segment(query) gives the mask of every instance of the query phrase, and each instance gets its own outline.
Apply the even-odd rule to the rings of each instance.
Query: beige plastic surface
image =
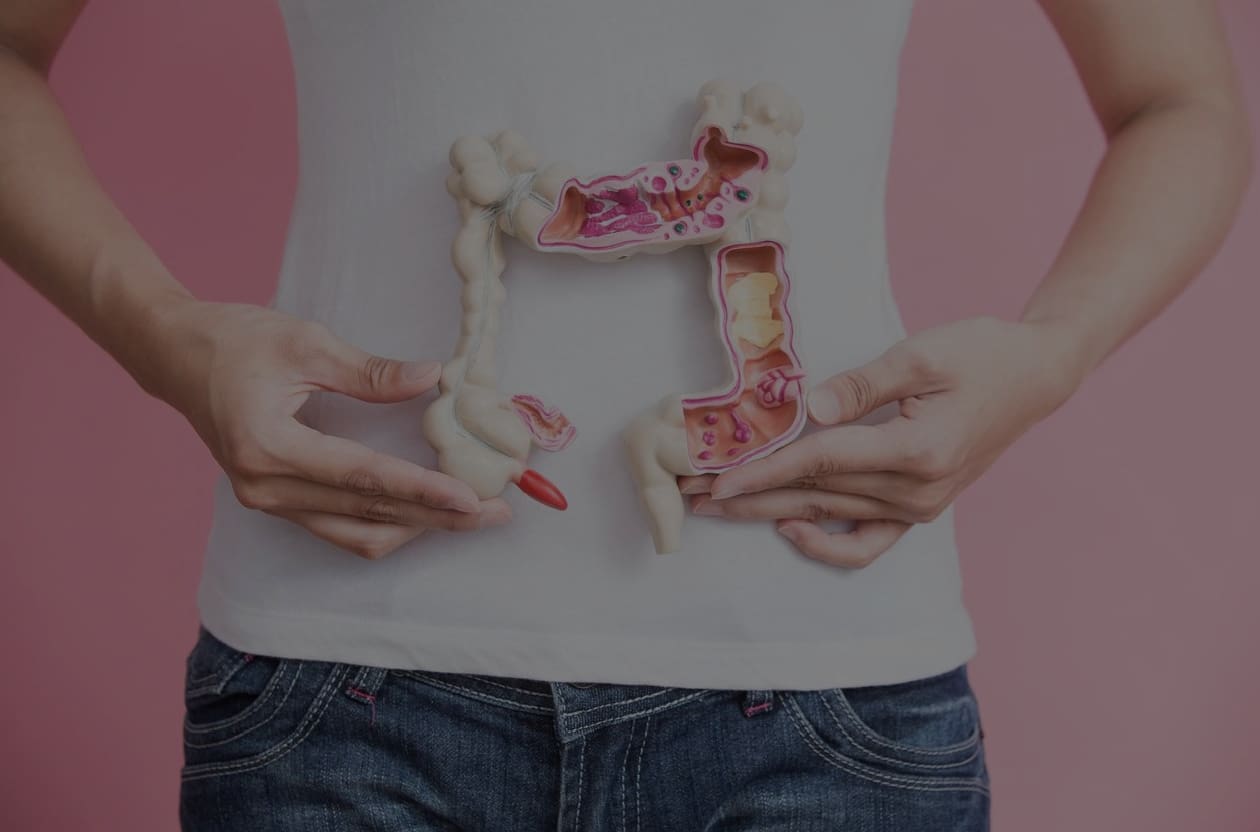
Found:
[[[538,157],[519,133],[506,129],[488,137],[462,136],[451,146],[447,190],[458,204],[463,222],[452,243],[451,258],[463,283],[461,331],[453,356],[444,366],[438,398],[428,406],[423,422],[424,435],[436,450],[439,470],[467,482],[482,499],[500,494],[509,482],[520,482],[533,444],[556,451],[573,438],[573,428],[558,410],[527,396],[509,396],[498,389],[494,365],[500,306],[505,303],[503,233],[539,251],[567,251],[594,261],[621,260],[638,253],[663,254],[687,246],[703,246],[716,276],[720,251],[734,243],[777,242],[782,260],[790,239],[782,212],[789,194],[785,174],[796,159],[796,138],[804,119],[798,102],[778,85],[765,81],[745,91],[722,79],[704,83],[697,98],[698,117],[689,139],[693,157],[644,164],[628,172],[579,180],[570,165],[556,162],[540,169]],[[669,394],[637,416],[623,431],[628,467],[638,489],[657,553],[677,551],[686,509],[675,478],[717,468],[697,465],[685,421],[684,400],[726,390],[739,379],[735,354],[731,356],[732,377],[706,394]],[[767,408],[786,403],[798,417],[789,423],[781,418],[766,453],[790,440],[803,426],[803,405],[798,401],[801,370],[792,348],[790,327],[785,327],[788,276],[759,268],[736,278],[729,291],[711,280],[719,334],[753,353],[776,346],[792,360],[777,377],[791,389]],[[741,460],[755,458],[759,446],[748,444]],[[770,306],[771,295],[779,299],[778,314]]]

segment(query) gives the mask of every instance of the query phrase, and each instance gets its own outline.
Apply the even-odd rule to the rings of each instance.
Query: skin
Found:
[[[0,257],[119,362],[145,391],[169,403],[186,417],[228,476],[242,505],[287,519],[357,555],[377,559],[431,529],[465,531],[508,522],[511,508],[500,498],[481,501],[464,482],[339,437],[322,434],[301,423],[297,412],[313,391],[332,391],[372,402],[398,402],[421,395],[436,385],[442,368],[435,362],[406,362],[369,354],[339,339],[325,327],[258,306],[198,301],[175,279],[111,201],[93,175],[46,81],[53,59],[86,0],[6,0],[0,7]]]
[[[915,334],[863,367],[844,369],[810,391],[810,419],[828,429],[801,439],[766,458],[720,475],[679,478],[698,511],[744,520],[771,521],[806,556],[845,567],[864,567],[892,546],[913,523],[932,521],[1019,436],[1066,401],[1089,372],[1182,292],[1215,251],[1231,223],[1250,173],[1248,130],[1215,5],[1207,0],[1041,0],[1041,4],[1071,55],[1109,144],[1085,201],[1058,256],[1016,322],[978,317]],[[6,0],[0,12],[0,257],[115,358],[147,392],[183,412],[227,474],[243,504],[293,521],[360,556],[379,558],[431,528],[466,530],[509,520],[510,510],[502,499],[478,501],[466,485],[450,477],[310,429],[297,420],[297,411],[313,390],[330,390],[370,401],[400,401],[423,394],[437,382],[437,370],[361,352],[322,327],[255,306],[199,301],[177,282],[98,185],[46,83],[49,67],[86,0]],[[852,424],[882,405],[898,403],[899,415],[880,424]],[[855,521],[851,532],[829,534],[819,523],[829,519]]]
[[[741,520],[769,521],[806,556],[849,569],[868,565],[894,545],[913,524],[934,520],[1023,433],[1055,410],[1074,393],[1088,373],[1182,292],[1215,252],[1230,227],[1251,174],[1250,135],[1217,9],[1209,0],[1041,0],[1041,5],[1071,56],[1109,145],[1063,247],[1015,322],[982,316],[933,328],[904,339],[868,364],[837,373],[809,391],[810,420],[828,428],[800,439],[766,458],[717,475],[679,478],[695,512]],[[881,406],[897,404],[895,417],[873,424],[852,424]],[[825,520],[853,521],[849,531],[829,532],[819,524]]]

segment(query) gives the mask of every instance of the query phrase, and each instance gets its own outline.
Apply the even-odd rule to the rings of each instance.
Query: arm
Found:
[[[256,306],[199,302],[168,271],[94,178],[47,81],[55,56],[87,0],[7,0],[0,8],[0,258],[121,364],[144,390],[183,412],[227,473],[242,503],[294,521],[322,537],[365,557],[379,557],[430,528],[464,530],[507,520],[509,509],[502,499],[480,501],[466,483],[309,428],[295,418],[300,405],[316,390],[332,390],[370,401],[399,401],[420,395],[438,382],[441,364],[398,361],[370,355],[336,338],[327,328]]]
[[[151,316],[167,302],[190,298],[186,289],[172,278],[96,182],[47,83],[54,56],[87,0],[57,0],[45,3],[19,0],[0,11],[0,182],[0,257],[122,364],[148,390],[155,382],[142,360],[136,360],[146,347],[134,334],[152,331],[152,325],[135,318]],[[114,326],[117,321],[133,322],[139,326]]]
[[[1231,224],[1250,175],[1249,133],[1221,24],[1212,0],[1040,0],[1072,58],[1107,140],[1107,148],[1067,239],[1016,322],[981,317],[931,329],[905,339],[868,364],[830,378],[810,392],[810,416],[815,423],[835,427],[807,436],[773,455],[714,478],[688,478],[683,491],[698,495],[692,507],[705,514],[776,520],[779,530],[808,556],[844,566],[865,566],[894,544],[912,523],[932,521],[1022,433],[1059,407],[1097,365],[1183,291],[1217,249]],[[900,402],[900,415],[879,425],[846,425],[891,402]],[[814,520],[856,520],[851,532],[827,534]]]
[[[1215,2],[1208,0],[1039,0],[1071,55],[1109,145],[1083,205],[1054,263],[1026,306],[1022,319],[1056,328],[1074,348],[1078,364],[1069,371],[1078,380],[1167,306],[1205,266],[1228,232],[1251,174],[1250,133]]]

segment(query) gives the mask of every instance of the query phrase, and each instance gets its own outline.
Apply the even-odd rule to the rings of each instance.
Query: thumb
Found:
[[[922,381],[902,352],[894,347],[873,360],[859,367],[831,377],[814,387],[808,395],[809,416],[819,425],[830,425],[854,421],[867,415],[882,406],[920,392]]]
[[[327,350],[331,361],[324,387],[364,401],[382,403],[400,402],[417,396],[432,388],[441,380],[442,364],[436,361],[404,361],[384,357],[364,351],[331,335]]]

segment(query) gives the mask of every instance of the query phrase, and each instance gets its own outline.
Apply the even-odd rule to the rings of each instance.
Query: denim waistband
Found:
[[[658,713],[686,703],[709,698],[730,697],[747,718],[773,709],[776,699],[773,690],[728,690],[603,683],[555,682],[523,678],[415,670],[391,671],[494,706],[554,716],[557,732],[562,739],[569,739],[605,726]]]

